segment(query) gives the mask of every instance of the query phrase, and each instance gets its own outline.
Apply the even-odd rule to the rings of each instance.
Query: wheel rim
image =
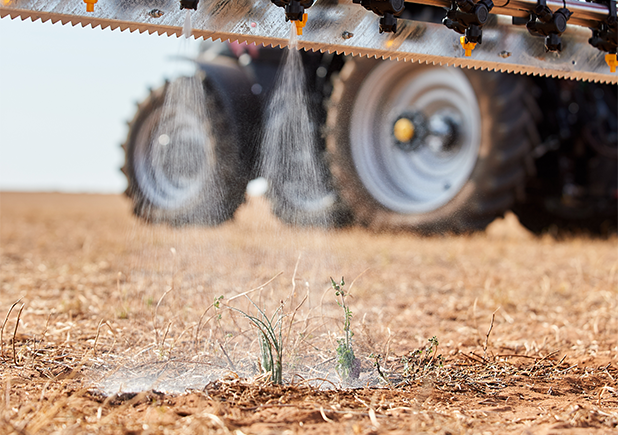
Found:
[[[209,164],[213,159],[208,157],[212,148],[204,106],[186,99],[166,98],[165,104],[152,111],[143,123],[136,137],[134,159],[135,176],[140,190],[148,201],[159,208],[168,209],[177,209],[192,204],[202,193],[204,187],[208,182]],[[168,95],[174,91],[173,86],[177,83],[172,83],[168,89]],[[204,97],[192,99],[199,101]]]
[[[350,123],[350,142],[352,159],[359,177],[364,186],[377,202],[396,213],[417,214],[430,212],[449,202],[462,188],[468,179],[477,161],[481,135],[481,116],[476,95],[464,73],[456,69],[440,67],[411,67],[409,63],[388,61],[375,68],[364,81],[355,100]],[[420,113],[431,124],[438,125],[446,120],[456,125],[457,134],[454,140],[448,143],[436,133],[429,134],[421,145],[404,149],[393,134],[393,125],[406,113]]]

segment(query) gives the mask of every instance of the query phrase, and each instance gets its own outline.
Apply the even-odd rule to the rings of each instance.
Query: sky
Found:
[[[199,42],[171,37],[78,27],[3,18],[0,22],[0,191],[42,191],[120,193],[126,188],[126,180],[120,171],[124,158],[120,145],[125,140],[128,129],[126,122],[134,116],[137,102],[147,97],[149,88],[161,87],[165,79],[193,73],[191,62],[174,60],[181,54],[197,54]]]

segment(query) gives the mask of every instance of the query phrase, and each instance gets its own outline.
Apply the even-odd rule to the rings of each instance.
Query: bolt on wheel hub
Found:
[[[439,112],[432,115],[428,120],[422,112],[413,112],[401,114],[393,124],[393,135],[395,146],[403,151],[410,152],[415,151],[422,147],[428,147],[433,153],[447,152],[452,151],[456,142],[458,131],[458,127],[457,122],[447,115]]]
[[[401,118],[396,121],[394,128],[394,135],[396,139],[400,142],[404,143],[405,142],[409,142],[414,136],[415,130],[414,125],[410,119],[406,118]]]
[[[415,150],[421,147],[427,135],[427,122],[425,116],[419,112],[412,112],[408,113],[405,113],[398,117],[393,126],[393,135],[395,146],[403,151],[410,152]]]

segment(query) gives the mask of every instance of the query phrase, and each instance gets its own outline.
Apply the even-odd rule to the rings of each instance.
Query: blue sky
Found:
[[[133,117],[136,102],[145,98],[149,87],[159,87],[165,79],[192,72],[191,63],[171,60],[178,54],[197,54],[199,42],[171,37],[67,26],[56,24],[5,19],[0,19],[0,190],[87,192],[122,192],[127,184],[119,170],[124,158],[120,146],[127,133],[126,121]]]

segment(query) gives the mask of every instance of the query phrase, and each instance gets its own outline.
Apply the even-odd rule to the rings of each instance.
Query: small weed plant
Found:
[[[390,380],[388,378],[384,373],[380,364],[380,359],[381,361],[382,357],[380,354],[375,354],[373,353],[368,357],[374,360],[374,367],[376,368],[379,378],[386,382],[387,384],[391,384]]]
[[[230,308],[234,311],[238,312],[244,316],[257,328],[260,347],[260,363],[263,372],[271,374],[271,381],[275,384],[281,385],[283,381],[282,376],[283,344],[282,334],[283,312],[283,305],[280,305],[270,318],[263,310],[247,296],[247,297],[258,313],[255,317],[236,308]]]
[[[443,366],[443,356],[437,354],[439,345],[439,342],[436,336],[431,337],[424,349],[419,349],[402,357],[401,362],[403,365],[403,374],[404,378],[414,380],[422,377],[432,371]]]
[[[345,284],[344,278],[338,283],[331,277],[331,284],[334,289],[337,303],[342,308],[344,317],[343,327],[344,337],[337,340],[337,346],[336,350],[337,358],[337,362],[336,369],[339,375],[344,382],[352,378],[358,378],[359,374],[359,362],[355,356],[352,344],[353,333],[351,330],[351,323],[352,313],[346,302],[346,298],[348,294],[344,288]]]

